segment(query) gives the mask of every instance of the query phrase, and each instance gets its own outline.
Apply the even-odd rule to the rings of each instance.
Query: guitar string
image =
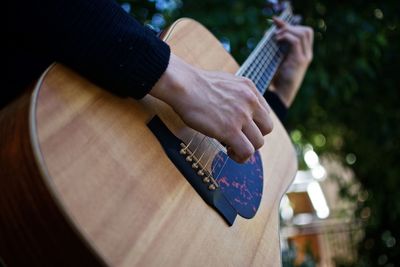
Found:
[[[210,161],[213,157],[213,155],[210,155],[206,163],[202,168],[201,170],[203,173],[206,169]]]
[[[250,77],[257,86],[258,82],[258,81],[265,71],[264,72],[265,67],[269,66],[271,61],[271,57],[268,52],[270,52],[268,48],[266,49],[261,50],[262,53],[265,53],[259,57],[261,62],[258,66],[258,71],[256,72],[254,77]],[[265,50],[266,52],[264,52]],[[260,89],[259,87],[258,89]]]
[[[272,32],[276,27],[277,26],[273,25],[270,30],[268,30],[261,40],[257,46],[247,59],[239,70],[237,74],[239,75],[246,76],[250,73],[250,74],[254,72],[255,64],[257,56],[259,53],[261,49],[265,44],[265,42],[270,41],[267,39],[271,39]],[[291,12],[290,8],[288,8],[282,13],[280,17],[284,20],[286,21],[288,16],[291,16]]]
[[[214,166],[212,166],[210,174],[211,174],[212,177],[212,173],[213,174],[215,169],[217,165],[216,163]],[[214,144],[218,151],[218,145],[217,147],[213,141],[212,144]],[[224,152],[219,150],[219,152],[223,152],[224,154]],[[218,153],[217,154],[218,156]]]
[[[262,92],[271,79],[283,57],[283,53],[281,53],[277,44],[273,39],[274,33],[276,30],[276,26],[274,26],[270,37],[267,36],[261,40],[259,49],[254,55],[250,55],[254,58],[243,70],[241,76],[247,77],[253,81],[259,91]],[[204,172],[216,151],[226,153],[226,149],[216,140],[209,137],[204,136],[192,154],[194,156],[199,147],[205,139],[209,144],[207,148],[197,160],[196,164],[198,164],[210,146],[210,145],[214,147],[213,153],[209,157],[201,170]],[[216,178],[218,179],[229,159],[227,156]],[[291,14],[287,14],[288,15],[281,18],[291,24],[293,18]],[[184,149],[188,148],[199,132],[195,132],[188,144]],[[217,165],[216,163],[212,168],[210,175],[213,173]]]
[[[183,149],[185,152],[189,147],[190,145],[198,134],[200,133],[196,131],[195,131],[193,135],[192,136],[192,137],[189,142]]]
[[[276,26],[272,26],[271,30],[265,35],[270,34],[271,36],[268,36],[269,38],[262,39],[261,42],[262,44],[259,50],[259,51],[255,51],[255,55],[256,53],[258,58],[260,53],[260,52],[263,49],[261,48],[269,47],[268,43],[270,43],[272,39],[272,35],[271,33],[269,32],[273,32],[276,30]],[[246,74],[248,73],[253,74],[254,72],[254,68],[256,68],[259,61],[255,60],[252,60],[252,61],[249,65],[250,68],[244,69],[246,70],[242,73]],[[289,12],[286,12],[286,14],[283,14],[281,17],[283,20],[288,21],[291,19],[291,16]]]
[[[195,147],[193,151],[189,157],[195,156],[195,154],[197,151],[199,147],[204,140],[207,140],[208,144],[208,146],[204,151],[203,153],[198,159],[195,163],[198,164],[205,153],[208,149],[210,145],[215,148],[212,154],[214,154],[216,151],[226,153],[225,150],[225,149],[219,142],[212,138],[203,135],[203,137],[199,144]],[[195,139],[195,137],[199,134],[201,134],[199,132],[195,132],[192,137],[188,144],[184,148],[185,150],[188,149]],[[204,170],[207,166],[213,155],[210,155],[210,156],[206,163],[202,169],[204,172]]]
[[[192,156],[195,156],[195,154],[198,149],[199,148],[206,137],[204,134],[203,137],[199,143],[193,151],[192,154]]]
[[[255,77],[252,77],[252,79],[256,85],[259,90],[262,94],[264,90],[272,79],[273,75],[276,71],[280,63],[283,59],[284,55],[281,50],[277,42],[272,38],[270,38],[265,46],[268,48],[260,51],[265,54],[260,57],[265,58],[264,63],[260,66],[258,71]],[[288,15],[286,19],[288,23],[292,24],[294,20],[294,16]],[[265,77],[264,80],[261,78]],[[260,82],[261,79],[261,84]]]
[[[212,144],[207,136],[203,135],[203,138],[190,155],[188,155],[189,158],[187,159],[192,159],[197,151],[199,147],[204,140],[207,140],[208,144],[201,155],[193,164],[194,166],[198,166],[198,165],[205,154],[213,144]],[[208,159],[205,165],[198,171],[204,171],[212,157],[212,153]],[[195,135],[200,134],[199,132],[195,132],[189,143],[185,148],[185,149],[188,148],[195,138]],[[212,152],[215,152],[215,148],[214,147],[214,151]]]
[[[214,156],[215,155],[218,148],[213,147],[215,148],[214,149],[210,156],[208,158],[206,163],[199,172],[203,172],[203,174],[206,169],[208,165],[212,158],[213,160]],[[209,144],[212,146],[214,144],[208,139]],[[210,175],[212,175],[212,172],[210,172]]]
[[[226,158],[223,165],[220,170],[218,174],[215,179],[217,179],[215,180],[219,179],[220,175],[221,175],[222,171],[225,167],[229,159],[229,157],[226,157]]]
[[[267,62],[261,66],[262,72],[261,70],[254,79],[254,82],[261,93],[263,91],[265,84],[262,82],[268,82],[270,79],[272,75],[271,75],[277,68],[276,64],[273,63],[275,57],[271,58],[269,58],[265,61]],[[276,53],[276,51],[272,51],[275,53]],[[264,79],[263,81],[263,77],[265,77]]]
[[[283,57],[283,53],[281,53],[280,49],[277,43],[273,38],[269,38],[264,47],[260,52],[264,54],[260,56],[263,60],[262,59],[263,63],[257,67],[259,69],[256,73],[255,77],[252,77],[252,79],[260,91],[263,91],[267,84],[260,83],[259,82],[261,78],[266,76],[265,81],[267,83],[270,81],[273,75],[278,67],[278,63]],[[292,16],[288,16],[287,20],[290,24],[292,21]]]
[[[270,30],[268,30],[264,35],[261,40],[257,45],[256,47],[247,59],[242,65],[236,74],[236,75],[240,76],[246,76],[250,73],[253,72],[255,65],[254,63],[257,59],[257,55],[262,47],[265,41],[269,38],[270,32]]]
[[[250,78],[256,85],[259,78],[265,72],[264,70],[270,63],[273,56],[269,47],[270,45],[270,41],[266,42],[262,50],[261,49],[258,56],[258,60],[254,63],[253,70],[246,75],[249,79]],[[260,92],[260,88],[256,88],[259,89]]]
[[[203,152],[200,157],[199,156],[197,160],[194,164],[194,166],[195,166],[197,167],[203,157],[208,149],[210,145],[209,143],[204,150],[203,151]]]
[[[269,48],[269,53],[273,53],[274,55],[273,57],[269,56],[265,57],[265,62],[259,67],[260,69],[255,75],[255,76],[250,78],[254,81],[254,82],[258,90],[263,94],[266,88],[269,81],[270,81],[278,66],[278,65],[275,63],[279,61],[277,59],[281,56],[278,51],[278,50],[271,48],[270,50]]]
[[[276,45],[277,48],[276,49],[273,45],[271,48],[267,48],[266,51],[267,52],[269,51],[270,53],[266,53],[265,52],[268,61],[271,63],[275,56],[276,55],[277,55],[282,56],[278,54],[279,50],[279,47]],[[226,165],[229,159],[229,157],[227,157],[224,162],[224,163],[215,179],[218,179]],[[265,46],[267,46],[267,42],[268,42],[271,40],[272,45],[273,44],[277,44],[273,42],[272,38],[271,38],[266,42]],[[213,169],[212,172],[213,174],[215,167],[218,165],[216,164],[215,164]],[[274,52],[275,55],[274,56],[272,52],[271,54],[271,50]],[[291,18],[290,13],[289,15],[289,21]],[[277,68],[277,66],[275,66],[271,69]],[[264,58],[264,54],[262,57]],[[263,51],[263,48],[262,50],[259,51]],[[265,66],[263,65],[262,65],[263,67]],[[270,77],[267,78],[270,79]]]
[[[272,51],[273,53],[264,53],[261,58],[267,57],[267,61],[271,62],[274,59],[274,52],[275,54],[279,52],[279,47],[276,45],[273,47],[269,48],[270,46],[266,44],[268,43],[277,44],[275,43],[274,43],[272,37],[273,36],[271,33],[271,37],[264,40],[264,43],[260,50],[261,52],[266,46],[271,52],[271,49],[273,49]],[[217,140],[213,139],[210,138],[210,142],[213,143],[214,146],[217,145],[217,149],[222,152],[226,153],[225,149]],[[289,24],[292,17],[290,14],[285,17],[283,17],[284,20],[289,22]],[[260,61],[260,57],[256,57],[255,60],[256,62]],[[256,65],[252,66],[254,67],[254,68],[258,66]],[[270,78],[271,77],[268,77],[268,81]],[[250,64],[250,66],[252,65],[254,64]]]

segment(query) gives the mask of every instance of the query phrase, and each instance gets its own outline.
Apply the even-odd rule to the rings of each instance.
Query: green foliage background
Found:
[[[400,192],[400,109],[398,104],[400,93],[400,74],[397,68],[400,62],[400,3],[394,0],[380,1],[367,1],[355,0],[349,1],[304,0],[293,2],[294,10],[303,17],[304,24],[314,27],[315,34],[314,58],[299,94],[289,114],[288,126],[292,131],[293,140],[300,147],[305,144],[312,144],[319,155],[330,155],[351,168],[363,188],[359,191],[350,190],[353,186],[338,179],[342,196],[356,202],[358,207],[354,219],[361,221],[365,228],[365,236],[358,246],[360,260],[353,266],[394,266],[400,262]],[[230,44],[231,52],[238,61],[242,62],[254,47],[270,23],[271,10],[267,6],[265,0],[211,0],[193,1],[165,0],[135,1],[119,1],[130,4],[132,14],[140,21],[151,24],[157,28],[162,28],[181,16],[191,17],[201,22],[223,41]]]

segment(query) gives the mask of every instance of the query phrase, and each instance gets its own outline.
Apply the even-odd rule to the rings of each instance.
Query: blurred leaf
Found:
[[[382,254],[387,256],[385,266],[394,266],[400,262],[400,229],[398,225],[400,214],[400,163],[400,104],[400,75],[396,68],[400,63],[400,24],[399,20],[400,8],[399,2],[394,0],[380,1],[370,1],[354,0],[350,1],[305,0],[293,2],[295,11],[301,14],[305,23],[315,29],[314,58],[297,98],[289,114],[289,128],[301,132],[301,138],[296,138],[296,147],[300,152],[303,145],[308,143],[316,145],[315,149],[320,154],[333,155],[346,164],[346,156],[352,153],[357,156],[357,160],[351,167],[364,190],[369,192],[369,197],[365,201],[357,203],[356,219],[361,220],[365,227],[365,236],[359,246],[359,260],[353,266],[376,266]],[[168,2],[174,8],[162,11],[167,25],[181,16],[191,17],[201,22],[221,40],[229,41],[232,53],[238,62],[242,62],[251,52],[247,44],[259,40],[270,23],[266,20],[273,14],[265,0],[223,0],[181,1],[167,0],[137,1],[122,1],[129,2],[134,16],[143,22],[149,22],[155,13],[160,12],[155,6]],[[352,185],[344,183],[340,178],[336,179],[341,186],[342,197],[356,201],[358,196],[350,189]],[[386,230],[397,240],[395,246],[387,246],[380,238]],[[316,146],[319,133],[326,139],[324,146]],[[362,219],[362,212],[367,206],[371,215],[366,219]],[[305,163],[300,159],[300,167],[306,168]]]

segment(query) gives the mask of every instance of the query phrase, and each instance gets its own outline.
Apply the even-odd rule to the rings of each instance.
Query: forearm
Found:
[[[279,18],[274,18],[275,23],[279,29],[276,32],[275,37],[278,42],[284,42],[290,45],[289,51],[281,65],[270,87],[271,91],[275,92],[282,100],[286,107],[290,107],[300,87],[308,67],[312,59],[313,55],[312,47],[313,45],[313,31],[310,27],[289,25]]]

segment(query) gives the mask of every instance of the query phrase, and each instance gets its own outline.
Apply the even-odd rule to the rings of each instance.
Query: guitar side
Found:
[[[93,263],[102,265],[102,261],[111,266],[250,266],[274,266],[280,264],[278,225],[278,209],[280,199],[294,176],[297,166],[295,154],[287,134],[274,114],[274,131],[265,138],[265,145],[260,151],[263,160],[264,178],[264,191],[261,206],[255,217],[249,221],[238,217],[232,227],[228,227],[218,214],[204,202],[166,156],[157,140],[145,124],[155,115],[159,116],[178,134],[188,130],[167,105],[148,95],[141,101],[114,97],[61,65],[55,64],[50,68],[37,85],[30,104],[25,97],[23,107],[31,106],[29,137],[32,142],[30,155],[40,171],[41,182],[50,202],[59,210],[57,218],[65,224],[65,232],[78,240]],[[181,19],[175,23],[164,33],[163,38],[170,45],[173,52],[190,63],[206,69],[236,72],[238,65],[207,30],[193,20]],[[38,210],[45,226],[52,231],[56,230],[52,220],[47,221],[45,210],[39,205]],[[51,249],[69,251],[71,246]],[[17,223],[28,223],[22,220]]]

